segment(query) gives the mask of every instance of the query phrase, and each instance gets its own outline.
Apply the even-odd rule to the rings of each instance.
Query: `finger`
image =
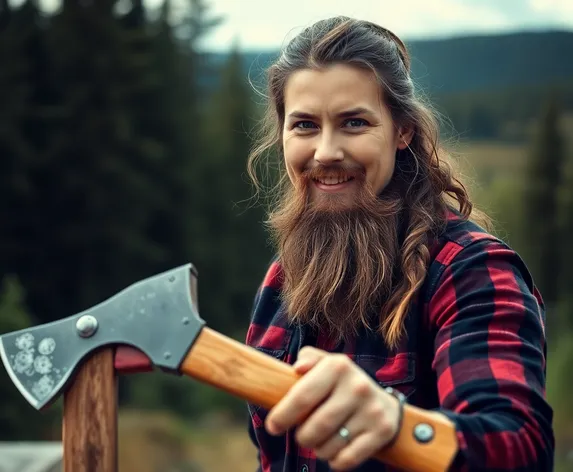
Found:
[[[339,452],[332,458],[328,461],[330,466],[333,470],[342,471],[350,470],[354,469],[364,462],[370,459],[379,449],[379,439],[371,433],[366,433],[360,435],[353,440],[345,447],[339,450]]]
[[[265,421],[267,431],[271,434],[277,435],[282,433],[300,422],[310,414],[316,407],[320,403],[325,400],[335,386],[337,379],[337,374],[330,369],[324,367],[319,364],[316,369],[312,370],[300,379],[274,407],[269,413]]]
[[[266,428],[269,433],[277,435],[282,433],[307,417],[332,391],[345,372],[349,370],[348,362],[336,356],[331,355],[301,378],[294,385],[269,413],[265,421]]]
[[[379,437],[374,432],[370,431],[353,437],[348,444],[338,450],[338,452],[328,460],[330,466],[333,470],[342,471],[352,470],[373,456],[381,447],[381,442]]]
[[[333,460],[340,452],[343,449],[349,444],[348,440],[342,437],[337,433],[330,438],[322,445],[320,447],[314,448],[314,452],[317,458],[327,462]]]
[[[299,352],[297,361],[293,365],[295,371],[299,374],[305,374],[312,368],[322,359],[328,355],[328,352],[309,346],[305,346]]]
[[[323,441],[311,447],[315,450],[317,457],[327,461],[331,460],[356,437],[368,431],[372,426],[372,419],[365,411],[361,411],[357,414],[353,414],[339,423],[330,436]],[[342,427],[346,428],[350,434],[349,438],[343,438],[339,433]]]
[[[298,443],[302,446],[308,448],[315,448],[321,445],[337,434],[340,428],[354,416],[356,415],[358,409],[364,398],[350,394],[346,382],[337,384],[331,396],[323,403],[301,424],[297,430],[296,437]]]

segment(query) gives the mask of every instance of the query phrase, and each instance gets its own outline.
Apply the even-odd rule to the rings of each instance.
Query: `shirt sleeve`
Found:
[[[463,248],[455,244],[445,257],[450,260],[441,261],[444,267],[429,303],[429,320],[435,332],[433,368],[436,374],[440,406],[439,410],[455,423],[460,448],[452,468],[456,471],[553,471],[554,439],[552,424],[553,412],[546,399],[545,387],[546,359],[545,319],[544,306],[525,265],[516,252],[500,241],[483,238]]]

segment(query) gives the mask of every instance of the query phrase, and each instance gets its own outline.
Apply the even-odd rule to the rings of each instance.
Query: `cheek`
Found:
[[[287,163],[289,162],[285,162],[286,171],[290,181],[291,181],[292,184],[294,184],[296,180],[296,174],[292,167]]]
[[[372,146],[369,151],[362,154],[361,164],[365,167],[368,182],[377,193],[381,191],[389,182],[394,172],[396,151],[390,147]]]
[[[286,172],[290,181],[294,184],[296,180],[298,173],[295,166],[295,160],[293,157],[291,146],[283,142],[283,159]]]
[[[374,181],[372,183],[375,189],[376,193],[380,193],[388,184],[393,176],[395,165],[395,159],[394,155],[386,157],[383,161],[380,161],[379,165],[373,177]]]
[[[307,147],[299,140],[294,139],[290,140],[288,139],[283,142],[283,151],[285,163],[289,177],[292,177],[298,175],[303,171],[308,162],[307,154],[308,155]]]

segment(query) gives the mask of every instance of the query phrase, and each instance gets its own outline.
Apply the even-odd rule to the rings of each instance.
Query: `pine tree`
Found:
[[[17,8],[10,9],[7,2],[2,3],[0,11],[0,211],[2,217],[0,221],[0,274],[15,271],[19,268],[20,260],[26,256],[33,257],[30,251],[34,252],[32,225],[30,214],[33,210],[36,196],[32,180],[34,171],[41,166],[45,158],[43,127],[44,122],[42,104],[42,75],[45,64],[44,32],[40,26],[40,15],[34,1],[26,1]]]
[[[560,327],[569,332],[573,332],[573,246],[570,240],[573,234],[573,140],[569,139],[567,144],[564,149],[566,158],[566,162],[564,166],[563,179],[560,195],[561,199],[560,237],[558,245],[561,257],[561,267],[558,285],[562,303],[560,309]]]
[[[216,314],[214,322],[230,331],[245,327],[245,320],[252,308],[252,298],[271,256],[262,222],[265,214],[259,205],[251,205],[252,190],[246,174],[247,160],[252,143],[251,137],[257,112],[239,49],[234,47],[220,71],[220,85],[212,98],[211,112],[207,121],[209,141],[213,154],[209,171],[210,192],[218,195],[217,201],[218,209],[212,213],[209,239],[212,243],[212,259],[218,262],[208,273],[208,277],[224,289],[226,296],[217,298],[217,305],[212,308]]]
[[[8,24],[9,23],[12,11],[11,11],[8,0],[0,0],[0,32],[5,29],[5,28]]]
[[[551,99],[543,111],[533,143],[524,186],[524,206],[523,233],[527,240],[527,257],[537,284],[547,305],[550,318],[553,309],[559,301],[561,255],[559,223],[560,211],[559,191],[561,186],[565,160],[563,139],[559,131],[559,112],[556,99]],[[549,319],[549,324],[553,325],[554,320]]]
[[[172,26],[169,21],[170,13],[169,2],[165,2],[158,23],[154,27],[155,34],[153,50],[154,58],[153,66],[158,78],[158,87],[154,96],[155,102],[152,107],[148,108],[147,113],[152,113],[156,116],[148,121],[149,131],[160,136],[165,146],[165,153],[162,163],[155,176],[155,181],[162,194],[163,202],[160,210],[154,217],[149,226],[150,236],[162,246],[169,249],[169,253],[163,262],[166,267],[188,262],[192,255],[190,245],[197,232],[193,227],[198,215],[193,212],[193,203],[196,199],[196,186],[200,184],[200,175],[194,175],[204,157],[201,135],[197,124],[200,120],[198,105],[200,93],[197,84],[197,57],[192,43],[176,36],[175,31],[178,25]]]
[[[45,321],[71,314],[101,301],[137,278],[150,273],[162,255],[161,248],[149,238],[145,229],[160,204],[154,192],[154,182],[157,166],[155,152],[146,152],[150,147],[134,123],[130,99],[147,77],[141,73],[141,81],[134,81],[134,53],[126,45],[124,33],[113,12],[114,1],[83,2],[78,0],[66,0],[60,13],[50,20],[47,44],[50,64],[44,80],[50,83],[49,91],[55,112],[47,116],[44,127],[46,131],[45,160],[36,172],[33,184],[36,190],[34,212],[27,215],[33,225],[36,239],[34,264],[49,271],[49,279],[35,267],[26,283],[32,293],[32,309],[46,317]]]

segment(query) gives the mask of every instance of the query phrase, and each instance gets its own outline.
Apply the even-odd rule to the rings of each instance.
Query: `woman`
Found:
[[[421,444],[437,431],[405,429],[405,416],[413,413],[404,403],[418,407],[429,419],[435,413],[453,429],[458,448],[451,470],[547,471],[553,468],[552,411],[545,398],[545,316],[543,302],[524,263],[510,247],[486,231],[487,219],[475,211],[464,187],[446,164],[435,117],[414,93],[408,52],[402,41],[388,30],[369,22],[339,17],[317,22],[293,39],[268,71],[269,103],[261,142],[250,155],[249,170],[256,184],[255,163],[271,149],[279,150],[282,175],[268,222],[276,247],[276,255],[257,294],[247,344],[293,365],[302,378],[270,412],[250,404],[250,435],[258,450],[261,471],[390,470],[371,457],[381,449],[389,450],[414,435]]]

